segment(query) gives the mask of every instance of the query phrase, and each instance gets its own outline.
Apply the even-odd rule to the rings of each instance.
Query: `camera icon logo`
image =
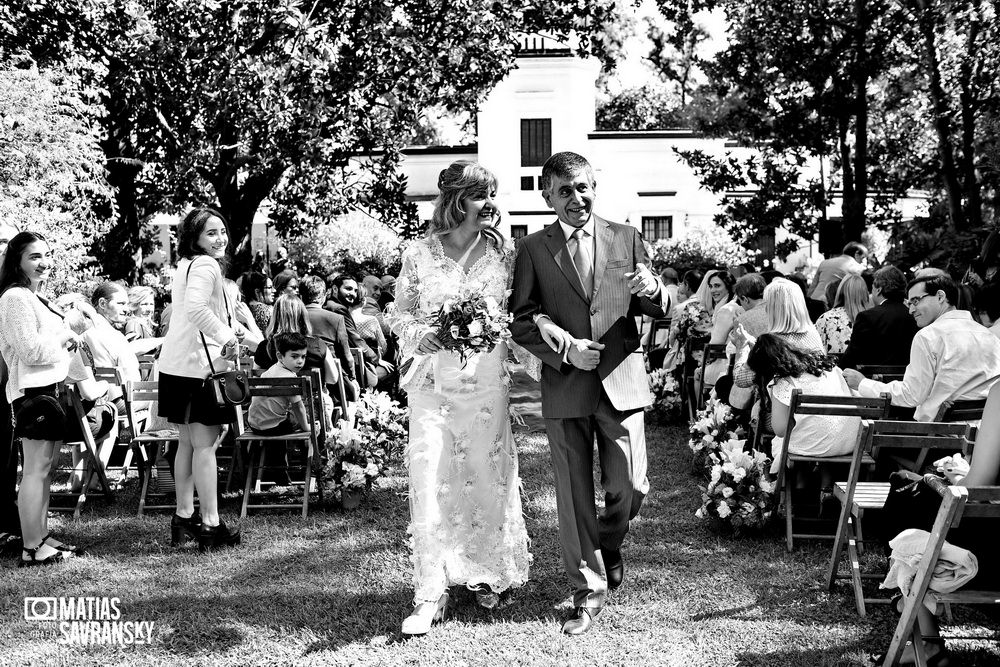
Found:
[[[53,597],[24,597],[24,617],[26,621],[54,621],[58,620],[58,609],[57,598]]]

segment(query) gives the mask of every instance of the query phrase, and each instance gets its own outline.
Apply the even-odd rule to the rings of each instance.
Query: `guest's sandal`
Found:
[[[54,538],[49,534],[43,538],[42,543],[68,554],[72,556],[81,556],[85,554],[85,549],[74,545],[65,544]]]
[[[58,551],[46,558],[41,559],[37,558],[37,551],[41,548],[42,544],[38,544],[40,545],[34,549],[24,548],[23,553],[28,555],[29,559],[24,559],[23,554],[19,559],[19,567],[29,567],[50,565],[62,562],[64,559],[62,551]]]
[[[944,639],[940,637],[923,638],[924,644],[935,644],[941,647],[939,652],[926,660],[927,667],[949,667],[950,661],[950,655],[947,649],[944,645]],[[871,656],[873,663],[876,667],[884,665],[886,658],[886,653]],[[910,647],[912,652],[912,641],[907,641],[905,646]],[[903,665],[916,664],[914,663],[898,663]]]

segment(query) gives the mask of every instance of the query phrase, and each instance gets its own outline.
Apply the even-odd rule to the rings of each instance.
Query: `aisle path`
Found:
[[[535,412],[518,434],[525,511],[534,559],[530,582],[492,614],[475,606],[470,593],[458,594],[452,619],[423,638],[402,642],[397,630],[410,605],[406,486],[402,468],[381,483],[356,512],[314,510],[306,520],[289,513],[258,515],[242,521],[246,543],[238,549],[208,556],[168,547],[168,514],[136,519],[134,498],[124,498],[107,509],[95,501],[79,523],[53,519],[53,528],[70,542],[92,546],[92,555],[60,567],[17,570],[8,559],[0,572],[0,664],[255,665],[635,665],[803,667],[865,665],[867,653],[884,648],[894,618],[881,609],[865,622],[857,618],[846,592],[829,595],[818,586],[828,554],[827,544],[805,545],[789,556],[779,538],[737,539],[717,535],[693,517],[701,496],[691,472],[683,427],[648,428],[651,493],[624,546],[626,581],[588,635],[572,639],[559,633],[559,619],[569,611],[569,589],[559,557],[555,504],[547,444],[538,415],[538,390],[518,377],[511,392],[515,406]],[[23,620],[23,596],[119,596],[123,619],[153,621],[156,628],[152,645],[124,648],[61,646],[56,629]],[[964,643],[963,665],[1000,665],[998,649]],[[237,499],[229,498],[223,510],[227,520],[237,510]]]

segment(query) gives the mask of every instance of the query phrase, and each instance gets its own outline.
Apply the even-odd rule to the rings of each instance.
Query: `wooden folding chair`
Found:
[[[830,563],[827,572],[827,586],[832,590],[838,579],[849,579],[852,585],[857,611],[863,618],[866,614],[865,603],[886,603],[888,599],[864,598],[861,580],[879,578],[879,574],[861,574],[859,559],[864,543],[862,524],[865,511],[884,509],[891,485],[886,481],[860,481],[862,468],[873,468],[881,457],[891,456],[894,449],[920,450],[918,472],[928,452],[932,450],[944,453],[961,452],[967,456],[972,445],[969,425],[928,422],[903,422],[892,420],[879,420],[866,425],[861,444],[853,455],[847,481],[835,483],[834,494],[842,505]],[[845,545],[848,553],[850,574],[839,574],[839,567]]]
[[[360,348],[350,347],[350,351],[353,358],[355,369],[355,376],[357,379],[362,390],[366,389],[366,374],[363,356]]]
[[[784,439],[784,445],[780,456],[775,489],[781,494],[781,503],[785,513],[786,525],[786,540],[788,552],[793,550],[794,538],[811,539],[834,539],[834,534],[794,533],[793,528],[794,511],[791,486],[787,482],[787,468],[789,461],[803,466],[812,463],[828,464],[833,463],[850,463],[854,455],[819,457],[789,453],[789,445],[792,441],[796,417],[802,415],[819,415],[853,417],[870,420],[885,419],[888,413],[890,402],[890,396],[884,393],[878,398],[811,395],[803,394],[800,389],[793,389]],[[859,441],[856,447],[862,446]]]
[[[317,434],[315,429],[317,417],[311,377],[296,377],[294,378],[250,378],[250,399],[256,396],[267,397],[287,397],[300,396],[306,409],[309,422],[309,430],[278,436],[263,436],[248,430],[236,436],[237,446],[248,442],[249,448],[248,461],[241,512],[241,517],[246,517],[249,509],[278,509],[301,508],[303,518],[308,515],[308,507],[315,460],[318,450]],[[304,467],[305,473],[301,503],[290,504],[260,503],[251,503],[251,493],[261,493],[261,477],[265,466],[262,462],[264,442],[276,442],[284,443],[303,442],[307,445]]]
[[[697,410],[704,408],[708,394],[712,387],[705,387],[705,377],[707,366],[714,361],[722,359],[726,359],[726,344],[706,344],[703,349],[703,355],[701,364],[699,364],[695,395],[697,399]]]
[[[81,451],[84,473],[80,492],[51,492],[49,497],[60,498],[71,498],[75,500],[74,505],[64,507],[56,505],[49,506],[50,511],[73,512],[74,519],[79,519],[89,495],[99,495],[109,502],[113,501],[113,490],[107,478],[105,467],[100,459],[96,443],[77,389],[74,385],[66,385],[64,389],[69,399],[70,413],[66,416],[77,423],[83,438],[77,441],[65,441],[62,446]],[[101,490],[93,493],[88,489],[96,476]]]
[[[979,518],[1000,519],[1000,486],[978,487],[948,486],[936,475],[926,475],[923,481],[941,495],[942,500],[909,593],[904,599],[903,610],[895,629],[883,664],[889,666],[898,665],[908,640],[912,643],[916,665],[924,667],[928,664],[923,648],[923,639],[917,618],[918,607],[924,603],[925,596],[930,603],[953,604],[1000,604],[1000,591],[972,590],[960,589],[950,593],[940,593],[929,590],[935,569],[950,528],[959,526],[963,518]],[[980,567],[994,567],[994,563],[981,563]]]
[[[902,380],[905,374],[906,366],[894,365],[859,365],[857,368],[858,372],[865,376],[866,378],[881,382],[889,382],[897,380]]]
[[[942,422],[976,422],[982,420],[987,399],[981,399],[948,401],[942,404],[935,418],[935,421]]]
[[[145,424],[149,419],[149,408],[136,410],[131,407],[125,379],[120,369],[116,367],[93,367],[93,373],[96,381],[107,381],[109,385],[117,386],[121,389],[123,401],[125,405],[125,413],[118,415],[119,439],[127,428],[132,435],[142,432]],[[124,459],[120,467],[113,468],[118,471],[118,480],[115,485],[120,488],[127,479],[128,471],[132,461],[134,449],[131,444],[131,435],[127,435],[125,440],[120,440],[113,445],[126,447]],[[113,470],[109,466],[108,471]]]
[[[690,336],[685,343],[682,370],[681,386],[682,408],[686,405],[689,421],[694,421],[699,406],[694,384],[698,363],[695,358],[695,353],[703,350],[709,340],[709,336]]]
[[[135,430],[130,445],[138,453],[142,469],[141,475],[142,481],[137,512],[137,516],[143,516],[146,510],[176,510],[176,503],[151,505],[148,502],[153,472],[156,463],[170,445],[176,445],[179,439],[179,433],[172,429],[149,431]],[[143,403],[153,404],[159,400],[159,382],[147,381],[127,382],[125,394],[131,422],[137,425],[147,426],[152,420],[143,421],[137,413],[136,406]]]
[[[136,355],[139,363],[140,373],[140,378],[144,381],[154,380],[155,376],[155,371],[157,364],[157,359],[155,354],[141,354]]]
[[[658,345],[656,340],[659,333],[664,331],[669,332],[671,321],[670,317],[653,318],[650,323],[650,328],[646,344],[646,352],[648,354],[652,350],[659,347],[663,347],[663,345]]]

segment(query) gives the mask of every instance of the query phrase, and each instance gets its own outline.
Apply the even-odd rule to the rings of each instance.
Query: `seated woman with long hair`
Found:
[[[829,357],[815,352],[809,352],[796,348],[776,334],[763,334],[756,342],[746,361],[767,391],[765,405],[769,403],[771,423],[775,437],[772,442],[772,472],[776,472],[785,442],[792,392],[798,388],[805,394],[848,397],[852,395],[842,374]],[[787,444],[789,453],[816,457],[845,455],[852,452],[858,441],[860,417],[808,415],[796,415],[795,428]]]
[[[712,302],[712,328],[710,333],[709,344],[725,344],[728,340],[736,319],[744,311],[736,300],[734,289],[736,281],[730,271],[710,271],[705,280]],[[724,359],[715,359],[705,370],[705,385],[712,386],[726,371],[729,362]]]
[[[827,353],[832,354],[843,354],[846,350],[851,338],[854,322],[857,316],[869,307],[870,297],[867,285],[863,277],[855,273],[843,278],[836,286],[833,298],[828,301],[834,306],[818,318],[815,325]]]

